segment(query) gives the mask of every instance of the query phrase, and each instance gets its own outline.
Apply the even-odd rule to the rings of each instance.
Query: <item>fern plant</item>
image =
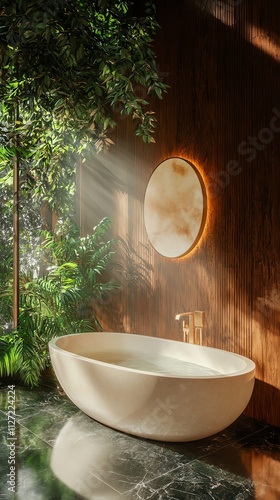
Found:
[[[97,306],[110,296],[111,292],[120,286],[107,278],[112,258],[116,252],[117,240],[104,238],[110,227],[110,222],[109,218],[104,218],[93,230],[93,234],[83,237],[79,237],[77,227],[59,235],[46,232],[43,246],[46,263],[50,264],[43,276],[34,279],[31,275],[21,274],[20,285],[20,310],[17,330],[10,333],[1,332],[0,341],[0,376],[8,376],[17,377],[24,384],[30,386],[38,385],[42,372],[50,363],[48,351],[48,342],[54,337],[82,331],[98,331],[102,330],[96,311]],[[1,296],[12,308],[12,281],[9,286]]]

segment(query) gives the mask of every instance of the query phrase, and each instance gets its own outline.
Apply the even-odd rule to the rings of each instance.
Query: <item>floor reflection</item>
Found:
[[[253,419],[243,416],[222,432],[206,439],[188,443],[162,443],[134,437],[113,430],[91,419],[78,410],[66,397],[58,393],[56,389],[46,386],[37,390],[16,387],[15,415],[16,431],[14,438],[16,445],[16,499],[36,498],[42,500],[62,499],[127,500],[185,500],[192,499],[243,500],[252,499],[275,500],[280,498],[280,428],[271,427]],[[8,498],[9,448],[8,406],[7,389],[4,385],[0,389],[0,424],[1,434],[0,461],[0,498]]]
[[[51,467],[57,478],[63,482],[71,489],[87,499],[97,498],[107,500],[114,500],[116,497],[116,490],[109,486],[110,476],[119,476],[120,481],[123,475],[122,466],[125,463],[122,457],[126,452],[126,447],[120,444],[117,449],[105,428],[101,429],[99,433],[91,432],[90,427],[91,422],[86,419],[83,415],[78,415],[69,419],[60,432],[55,442],[51,457]]]

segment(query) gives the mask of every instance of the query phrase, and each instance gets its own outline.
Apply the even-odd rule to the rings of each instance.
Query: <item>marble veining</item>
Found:
[[[17,498],[34,498],[42,500],[80,500],[84,499],[105,500],[206,500],[210,499],[225,500],[247,500],[252,499],[275,500],[280,498],[280,430],[243,415],[229,427],[216,435],[199,441],[186,443],[165,443],[134,437],[111,429],[93,420],[78,410],[65,395],[59,393],[56,388],[45,385],[33,391],[16,385],[15,392],[16,396],[15,427],[17,472],[16,480]],[[1,436],[0,459],[0,499],[10,499],[7,488],[8,461],[9,457],[7,415],[8,410],[7,387],[3,384],[0,388],[0,424]]]

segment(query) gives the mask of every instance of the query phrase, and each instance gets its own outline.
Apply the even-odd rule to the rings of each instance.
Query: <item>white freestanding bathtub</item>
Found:
[[[216,433],[225,428],[238,418],[248,404],[253,391],[255,376],[255,365],[253,361],[240,355],[218,349],[175,341],[134,334],[107,332],[72,334],[55,338],[49,342],[50,356],[55,373],[63,389],[75,405],[92,418],[115,429],[141,437],[164,441],[190,441],[200,439]]]

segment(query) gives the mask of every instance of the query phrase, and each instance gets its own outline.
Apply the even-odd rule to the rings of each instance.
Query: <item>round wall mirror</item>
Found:
[[[188,253],[196,245],[202,234],[206,218],[206,192],[202,177],[196,167],[188,161],[181,158],[173,157],[165,160],[157,166],[150,178],[146,188],[144,203],[144,217],[145,225],[148,237],[152,245],[158,253],[166,257],[173,258],[182,256]]]

